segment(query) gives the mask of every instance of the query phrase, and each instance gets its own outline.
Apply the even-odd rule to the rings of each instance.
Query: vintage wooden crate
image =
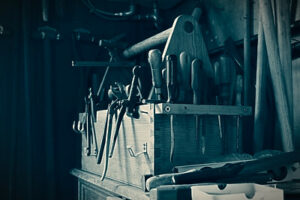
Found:
[[[144,189],[145,178],[149,176],[164,173],[171,172],[174,166],[204,163],[207,159],[228,153],[237,152],[236,143],[237,139],[236,134],[237,116],[247,115],[251,114],[251,108],[239,106],[220,106],[161,104],[147,104],[140,107],[140,119],[135,119],[125,116],[121,125],[118,139],[114,151],[113,157],[109,159],[109,163],[106,177],[115,180]],[[101,176],[103,168],[103,160],[100,165],[96,165],[96,156],[86,156],[83,149],[86,145],[86,140],[84,135],[82,138],[82,169]],[[205,155],[202,154],[201,143],[196,139],[195,128],[195,114],[200,114],[203,121],[203,133],[205,134],[206,148]],[[105,123],[106,111],[98,111],[96,126],[97,144],[101,142]],[[170,114],[174,114],[175,149],[173,165],[169,160],[170,150]],[[220,137],[217,114],[222,114],[223,138]],[[116,119],[114,119],[113,126],[114,131]],[[133,152],[134,156],[129,151]],[[141,154],[145,150],[147,151]]]

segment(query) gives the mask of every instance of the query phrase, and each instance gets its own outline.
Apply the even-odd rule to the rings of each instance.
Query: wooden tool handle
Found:
[[[150,65],[151,69],[152,77],[152,83],[155,88],[161,88],[162,84],[161,66],[161,51],[158,49],[152,49],[154,50],[150,50],[148,54],[148,61]]]
[[[236,97],[235,104],[241,106],[242,104],[242,97],[243,83],[243,79],[242,75],[237,75],[236,84]]]
[[[147,50],[164,43],[166,42],[169,36],[172,31],[172,27],[171,27],[159,33],[140,42],[124,50],[123,53],[122,53],[125,58],[129,58],[134,56]],[[202,11],[200,8],[195,8],[193,11],[192,15],[198,22],[201,16],[202,12]]]
[[[201,89],[199,77],[200,75],[200,71],[204,72],[201,70],[202,66],[202,64],[200,60],[199,59],[195,59],[192,61],[191,68],[191,86],[194,94],[193,95],[193,104],[200,104],[200,96],[199,98],[200,92],[200,87]]]
[[[177,65],[177,57],[174,55],[168,55],[166,58],[166,75],[167,73],[166,82],[168,95],[168,99],[167,102],[172,103],[170,102],[174,102],[175,98],[176,83]]]
[[[184,52],[181,52],[179,57],[179,61],[180,63],[178,67],[178,73],[179,77],[178,77],[180,81],[180,87],[184,88],[186,91],[189,87],[190,88],[191,70],[191,58],[188,53]]]

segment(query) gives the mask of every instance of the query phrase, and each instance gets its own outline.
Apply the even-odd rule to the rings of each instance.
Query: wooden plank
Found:
[[[279,53],[282,69],[284,73],[287,95],[289,110],[291,114],[290,117],[293,118],[293,103],[292,70],[292,66],[291,45],[290,20],[291,13],[290,10],[290,0],[276,0],[276,2],[277,34]]]
[[[100,68],[105,67],[105,68],[109,66],[110,67],[133,67],[135,64],[135,62],[128,62],[124,61],[120,62],[113,62],[95,61],[72,61],[72,67],[87,67],[85,68],[91,67],[95,67]]]
[[[259,17],[258,41],[257,50],[257,62],[256,77],[256,81],[255,104],[254,125],[253,146],[254,152],[258,152],[262,150],[263,148],[264,138],[264,134],[266,125],[267,115],[266,117],[267,112],[266,105],[267,105],[266,98],[267,90],[266,86],[268,61],[267,59],[267,55],[264,36],[263,27],[261,22],[261,18]]]
[[[204,69],[206,74],[209,78],[213,78],[213,71],[206,46],[203,37],[200,26],[196,19],[194,17],[185,15],[181,15],[175,19],[172,28],[170,35],[168,39],[162,55],[162,59],[164,60],[166,56],[172,54],[176,55],[178,59],[179,64],[179,56],[181,52],[185,51],[192,59],[197,58],[202,60]]]
[[[142,188],[144,184],[143,179],[144,175],[148,175],[153,174],[154,151],[153,146],[154,148],[153,122],[151,122],[153,112],[151,113],[148,106],[146,106],[138,119],[133,119],[125,115],[121,125],[119,134],[114,151],[113,157],[109,159],[108,168],[106,176],[107,177],[133,186]],[[96,156],[86,156],[82,152],[82,169],[97,174],[101,175],[104,167],[104,159],[100,165],[96,164]],[[106,110],[97,112],[97,122],[95,126],[97,138],[97,144],[101,143],[105,122]],[[131,147],[135,153],[142,152],[144,143],[147,143],[147,153],[139,155],[138,157],[131,157],[128,151],[128,147]],[[116,124],[116,120],[115,116],[112,125],[112,131],[114,131]],[[85,136],[82,139],[82,146],[85,147]]]
[[[169,162],[170,148],[170,116],[163,114],[154,114],[157,105],[153,104],[148,104],[140,106],[140,119],[133,119],[125,116],[123,120],[113,157],[109,161],[108,169],[106,177],[127,184],[144,189],[145,183],[144,177],[150,175],[155,175],[163,173],[172,172],[173,165]],[[175,141],[174,164],[179,165],[205,163],[209,158],[219,156],[225,153],[236,153],[236,140],[231,139],[235,137],[236,124],[233,116],[223,116],[224,128],[224,138],[219,138],[218,120],[217,116],[213,116],[209,115],[203,116],[203,131],[206,141],[206,151],[204,155],[201,152],[202,147],[200,142],[196,140],[196,135],[194,119],[194,115],[174,115],[174,122]],[[103,163],[96,165],[96,158],[93,156],[85,156],[82,151],[82,169],[91,173],[101,175],[103,168]],[[99,145],[102,138],[105,121],[106,110],[97,112],[97,123],[95,123],[97,139]],[[128,150],[128,146],[132,146],[133,152],[141,152],[144,143],[147,143],[147,154],[142,154],[137,157],[130,157]],[[82,148],[86,143],[85,136],[82,136]],[[115,119],[113,125],[113,130],[115,126]]]
[[[250,96],[251,86],[250,88],[251,74],[251,67],[252,69],[251,62],[251,21],[252,1],[250,0],[245,0],[244,3],[244,11],[245,15],[244,16],[245,20],[244,25],[244,85],[243,83],[244,89],[243,93],[244,95],[244,105],[246,106],[251,105]]]
[[[79,179],[94,185],[98,187],[106,190],[120,196],[130,199],[145,200],[149,200],[149,194],[144,192],[140,189],[115,181],[107,179],[103,181],[101,181],[101,177],[97,175],[84,171],[77,169],[72,169],[70,172],[71,174]]]
[[[231,115],[248,116],[252,114],[252,109],[251,107],[243,106],[233,106],[213,105],[203,105],[183,104],[175,104],[165,103],[155,104],[155,114],[168,114],[189,115]]]
[[[284,79],[284,73],[282,69],[278,48],[278,44],[276,34],[272,12],[271,4],[270,0],[260,0],[259,4],[261,11],[262,21],[265,39],[266,43],[266,47],[269,61],[269,65],[274,92],[276,109],[280,125],[280,129],[284,152],[294,151],[293,136],[291,124],[291,116],[290,118],[291,113],[289,111],[286,87]]]

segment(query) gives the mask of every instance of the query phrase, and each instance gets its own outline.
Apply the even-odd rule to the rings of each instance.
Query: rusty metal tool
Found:
[[[177,57],[174,55],[167,55],[166,58],[166,84],[167,88],[168,98],[167,102],[170,103],[174,103],[177,93],[177,79],[176,81],[177,73]],[[174,123],[174,115],[170,115],[170,159],[170,163],[173,163],[175,146],[175,142]]]
[[[191,64],[191,85],[193,92],[193,104],[198,105],[202,103],[203,103],[203,96],[204,92],[203,91],[204,87],[203,83],[204,79],[204,70],[203,70],[201,61],[198,59],[194,59]],[[202,154],[205,154],[205,137],[203,133],[203,120],[201,116],[197,115],[195,116],[196,138],[197,144],[200,138],[201,144],[201,149]],[[202,84],[200,82],[201,80]]]
[[[109,157],[112,157],[116,141],[118,136],[121,123],[123,119],[124,115],[127,109],[127,115],[129,115],[132,117],[136,117],[136,114],[132,114],[137,112],[136,111],[134,108],[136,106],[137,102],[137,98],[138,88],[137,90],[138,82],[138,78],[141,68],[141,66],[135,66],[132,71],[133,73],[133,77],[130,88],[129,94],[127,99],[123,100],[122,99],[120,111],[118,116],[115,129],[112,143],[111,148],[109,155]]]
[[[161,98],[162,90],[161,92],[162,82],[161,67],[162,63],[161,59],[161,51],[158,49],[153,49],[148,52],[148,61],[150,65],[151,69],[152,77],[152,84],[155,91],[157,101],[163,99]]]

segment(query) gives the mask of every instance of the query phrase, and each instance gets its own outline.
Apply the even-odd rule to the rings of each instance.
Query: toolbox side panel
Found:
[[[154,122],[155,133],[154,146],[155,151],[154,153],[155,157],[154,168],[155,174],[167,173],[172,171],[173,166],[179,166],[204,163],[208,160],[211,160],[225,154],[234,153],[237,151],[235,147],[236,145],[236,119],[232,116],[222,116],[223,124],[223,137],[220,139],[220,135],[217,116],[209,116],[205,115],[201,116],[203,123],[203,127],[202,131],[205,138],[205,152],[203,155],[201,146],[200,135],[196,137],[195,124],[195,115],[174,115],[174,125],[175,145],[173,165],[170,162],[170,115],[166,115],[156,114]]]
[[[142,112],[139,119],[135,119],[128,117],[125,115],[121,125],[119,134],[114,151],[113,156],[109,161],[106,177],[118,181],[142,188],[144,187],[144,175],[153,174],[153,162],[154,158],[153,143],[153,134],[151,135],[153,123],[151,120],[151,112]],[[96,156],[85,156],[82,150],[82,169],[101,176],[103,169],[105,156],[104,155],[100,165],[96,165]],[[97,144],[100,145],[102,138],[105,122],[106,111],[99,111],[98,113],[97,121],[95,125],[97,136]],[[143,151],[143,145],[147,144],[147,153],[142,153],[136,157],[131,157],[127,148],[131,147],[132,151],[136,154]],[[114,131],[116,122],[116,118],[113,119],[112,138]],[[86,144],[85,136],[83,136],[82,145],[83,150]]]

